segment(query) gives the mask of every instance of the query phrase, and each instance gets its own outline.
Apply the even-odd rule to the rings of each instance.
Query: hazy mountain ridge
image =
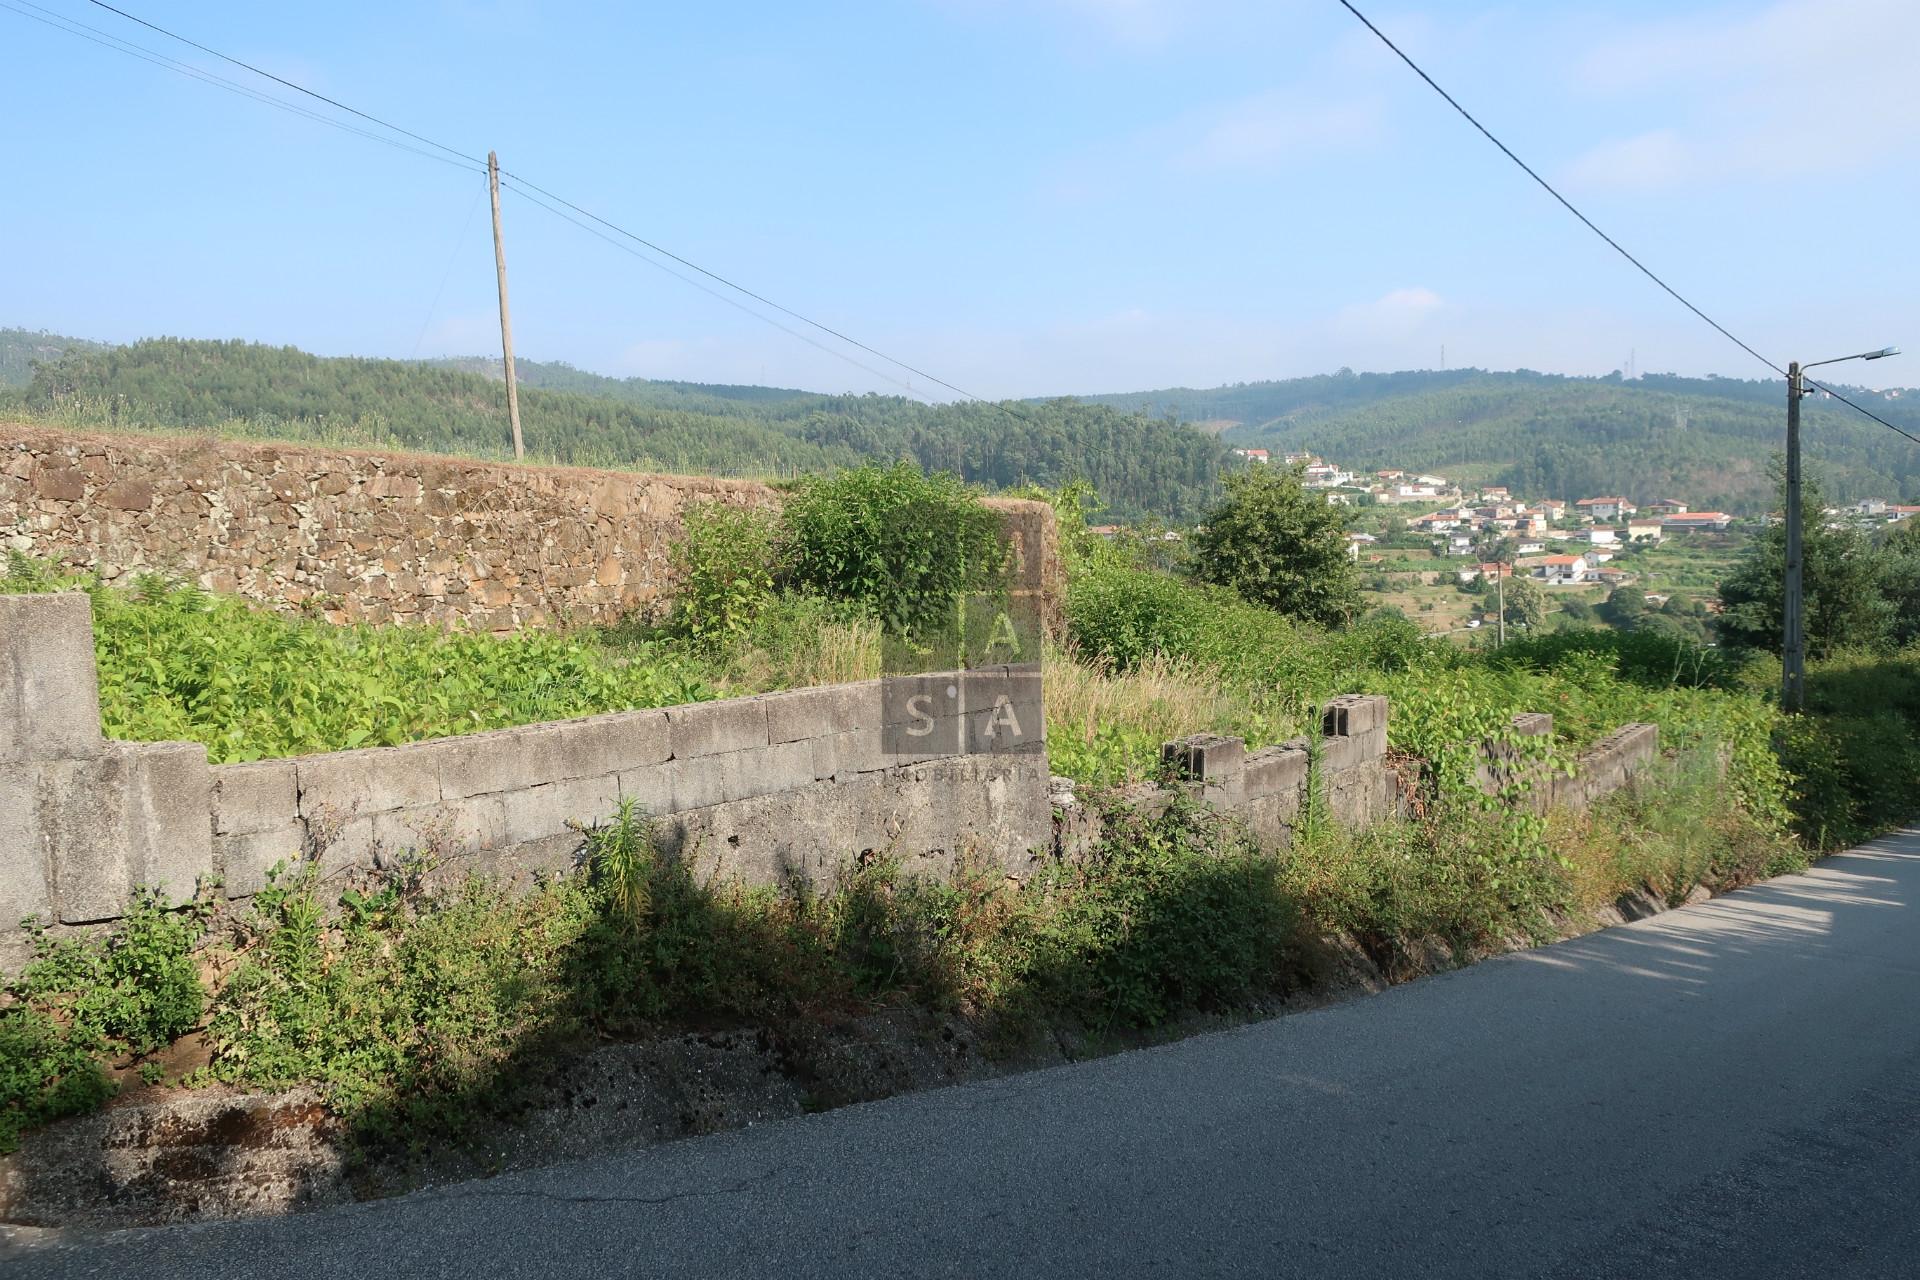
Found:
[[[1405,467],[1459,472],[1539,496],[1573,497],[1622,490],[1630,497],[1675,496],[1694,504],[1744,511],[1764,510],[1773,500],[1767,462],[1784,447],[1785,391],[1783,382],[1651,375],[1632,380],[1463,369],[1385,374],[1342,374],[1205,389],[1180,388],[1084,398],[1091,402],[1194,421],[1233,420],[1223,437],[1230,444],[1317,452],[1355,468]],[[1910,496],[1920,491],[1920,447],[1839,405],[1816,395],[1804,404],[1806,459],[1836,499]],[[1840,388],[1883,417],[1920,435],[1920,396]]]

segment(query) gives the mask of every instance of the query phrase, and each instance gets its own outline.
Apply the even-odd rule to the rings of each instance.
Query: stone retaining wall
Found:
[[[132,434],[78,433],[0,424],[0,545],[114,580],[158,569],[277,608],[312,609],[333,621],[460,623],[497,631],[556,622],[605,622],[658,607],[669,585],[668,555],[687,505],[705,500],[760,508],[778,505],[778,491],[754,481],[469,461],[439,456]],[[994,499],[1024,569],[1021,586],[1056,600],[1060,576],[1051,511],[1042,503]]]
[[[694,862],[700,875],[736,876],[755,884],[828,883],[846,861],[868,852],[891,851],[923,870],[945,875],[965,856],[1021,876],[1052,841],[1040,685],[1032,672],[1008,667],[836,686],[606,715],[390,747],[212,767],[198,743],[113,743],[101,737],[88,598],[72,594],[0,597],[0,932],[29,915],[68,926],[116,918],[136,884],[184,901],[201,880],[217,877],[233,898],[257,892],[275,863],[312,856],[326,875],[393,863],[411,852],[427,852],[454,874],[471,868],[517,879],[573,866],[585,841],[580,826],[605,821],[628,799],[655,815],[669,850]],[[912,699],[924,684],[945,700]]]

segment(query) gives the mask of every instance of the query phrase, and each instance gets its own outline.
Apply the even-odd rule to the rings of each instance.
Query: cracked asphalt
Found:
[[[855,1107],[738,1132],[296,1217],[115,1233],[0,1257],[8,1277],[439,1276],[1623,1276],[1916,1276],[1920,1271],[1920,940],[1910,905],[1920,887],[1920,831],[1910,831],[1778,880],[1650,920],[1403,986],[1380,996],[1113,1058]]]

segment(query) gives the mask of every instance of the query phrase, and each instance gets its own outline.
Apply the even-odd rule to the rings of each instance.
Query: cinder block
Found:
[[[769,695],[764,699],[768,720],[768,743],[773,744],[819,738],[866,729],[878,731],[882,723],[880,689],[877,680],[805,689]]]
[[[1329,737],[1323,740],[1321,747],[1321,766],[1328,771],[1342,771],[1379,763],[1384,758],[1386,747],[1386,729],[1382,726],[1357,735]]]
[[[755,697],[685,705],[667,709],[672,755],[677,760],[742,751],[769,745],[767,699]]]
[[[91,757],[103,750],[89,597],[82,592],[0,596],[0,763]]]
[[[569,777],[592,777],[662,763],[673,756],[671,731],[666,710],[649,709],[595,716],[556,724],[562,738],[564,755]]]
[[[47,923],[53,916],[53,902],[49,884],[48,847],[40,822],[39,767],[22,764],[0,764],[0,934],[13,929],[29,915]]]
[[[62,923],[84,923],[118,918],[136,885],[160,889],[171,902],[189,900],[201,878],[213,872],[209,771],[203,746],[194,743],[110,744],[96,759],[52,762],[41,769],[40,814],[52,861],[55,907]]]
[[[1246,756],[1243,768],[1244,793],[1249,798],[1297,795],[1305,788],[1309,770],[1309,754],[1303,749],[1285,747],[1268,747]]]
[[[663,814],[671,811],[677,763],[672,761],[622,772],[616,779],[620,802],[632,801],[648,814]]]
[[[163,891],[173,903],[190,901],[199,882],[212,874],[211,781],[205,746],[198,743],[156,743],[115,745],[131,751],[135,761],[131,819],[135,883]]]
[[[506,830],[505,843],[515,844],[566,834],[569,820],[584,826],[603,821],[617,811],[620,792],[616,777],[608,775],[602,777],[567,780],[503,794]]]
[[[296,761],[300,815],[311,822],[323,806],[344,817],[426,805],[441,800],[439,773],[441,743],[425,743],[399,747],[366,749],[302,757]]]
[[[1388,700],[1384,695],[1351,694],[1331,699],[1323,709],[1323,735],[1329,737],[1355,737],[1376,729],[1384,730],[1387,724]]]
[[[419,745],[430,752],[437,777],[437,789],[431,799],[458,799],[505,792],[565,780],[569,775],[557,725],[540,725],[462,735]]]
[[[1552,715],[1547,713],[1522,713],[1514,716],[1512,721],[1516,734],[1523,736],[1536,736],[1551,737],[1554,729],[1554,720]]]
[[[805,742],[790,742],[734,753],[671,762],[671,794],[668,811],[676,813],[800,789],[814,783],[814,764],[812,744]]]
[[[373,837],[384,859],[393,859],[410,853],[452,859],[508,844],[505,796],[489,795],[462,799],[414,809],[388,811],[373,815]]]
[[[1037,699],[1017,701],[1002,693],[1004,701],[976,708],[970,706],[965,715],[966,735],[962,745],[966,754],[1029,754],[1043,751],[1045,743],[1045,706]]]
[[[267,874],[275,865],[284,864],[291,870],[305,855],[307,837],[305,826],[297,822],[276,830],[217,835],[213,838],[215,869],[220,874],[228,898],[246,898],[267,887]]]
[[[1162,745],[1162,763],[1169,766],[1175,778],[1221,785],[1231,778],[1237,778],[1244,767],[1246,753],[1244,739],[1208,733],[1192,736]]]
[[[132,757],[125,752],[107,752],[97,759],[54,761],[39,769],[39,816],[51,860],[55,910],[61,923],[75,924],[109,920],[122,915],[135,883],[129,809],[133,777]]]
[[[887,750],[882,728],[875,726],[811,740],[815,779],[844,778],[858,774],[884,770],[895,762]]]
[[[283,830],[298,819],[298,792],[296,766],[292,760],[272,760],[212,767],[211,771],[213,827],[215,835],[233,835]]]

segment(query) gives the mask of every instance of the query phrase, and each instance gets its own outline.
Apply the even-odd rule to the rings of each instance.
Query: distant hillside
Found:
[[[1118,518],[1194,519],[1213,498],[1226,447],[1185,426],[1078,403],[928,405],[894,396],[818,394],[785,390],[605,378],[560,364],[517,363],[526,378],[520,405],[529,452],[556,462],[720,474],[778,475],[904,458],[996,489],[1083,479],[1095,485]],[[111,428],[206,428],[264,436],[499,457],[508,453],[503,387],[489,361],[410,362],[314,356],[290,347],[160,337],[124,347],[77,346],[39,372],[13,400],[29,413]]]
[[[14,328],[0,328],[0,388],[24,388],[31,382],[34,361],[54,361],[70,350],[98,351],[106,349],[107,344],[66,337],[46,332]]]
[[[1648,376],[1632,380],[1460,370],[1382,374],[1343,374],[1200,390],[1182,388],[1084,398],[1110,407],[1210,425],[1230,421],[1223,438],[1230,444],[1316,451],[1355,467],[1394,466],[1449,470],[1542,496],[1574,497],[1619,490],[1636,499],[1663,496],[1740,511],[1763,510],[1772,500],[1766,464],[1784,445],[1784,386],[1776,382]],[[1806,457],[1835,500],[1920,493],[1920,446],[1817,396],[1805,403]],[[1890,399],[1862,391],[1873,411],[1920,435],[1920,394]]]

